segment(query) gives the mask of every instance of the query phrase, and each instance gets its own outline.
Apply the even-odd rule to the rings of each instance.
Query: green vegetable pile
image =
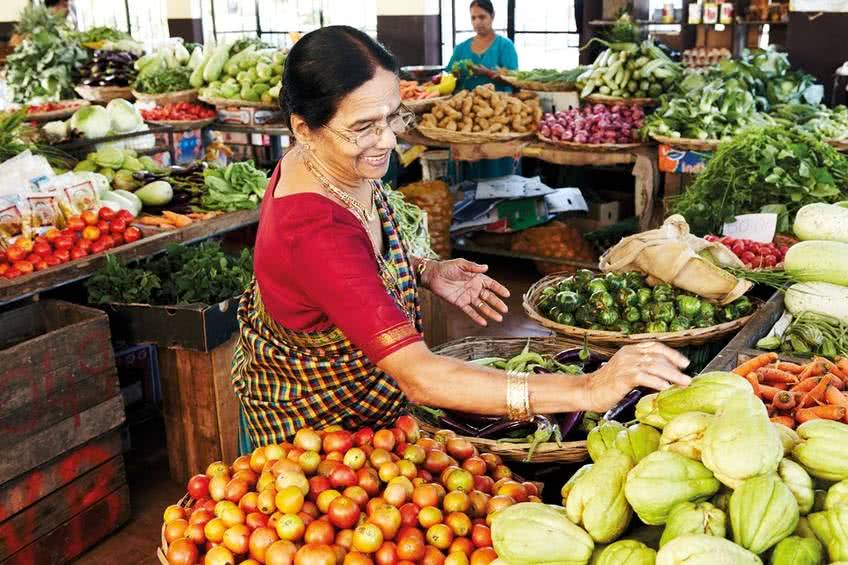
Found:
[[[718,307],[694,295],[678,290],[667,284],[659,284],[652,288],[647,285],[643,276],[637,272],[623,273],[609,273],[604,276],[596,276],[590,271],[584,269],[552,286],[543,289],[538,307],[547,318],[560,324],[597,330],[614,331],[625,333],[660,333],[681,331],[692,328],[704,328],[731,321],[749,314],[753,308],[751,303],[745,296],[724,307]]]
[[[282,75],[286,56],[284,52],[278,49],[257,49],[256,43],[249,43],[243,50],[236,52],[231,44],[225,43],[207,50],[203,59],[190,77],[191,86],[198,88],[207,83],[200,93],[204,96],[258,102],[273,106],[279,97],[282,86]]]
[[[141,183],[133,177],[133,173],[148,170],[159,170],[158,166],[153,159],[148,156],[138,156],[135,150],[107,146],[87,155],[85,160],[80,161],[73,170],[79,172],[83,171],[99,173],[108,179],[114,189],[118,189],[132,191],[140,187]]]
[[[172,46],[161,47],[157,52],[141,57],[134,65],[139,74],[133,86],[134,90],[144,93],[157,94],[187,90],[192,88],[190,78],[195,69],[200,65],[203,59],[203,48],[195,47],[191,53],[180,43],[176,43]]]
[[[708,163],[705,170],[673,205],[673,213],[683,214],[694,234],[701,235],[718,232],[726,222],[733,221],[735,215],[758,212],[766,205],[785,205],[791,215],[806,204],[817,202],[836,202],[848,198],[848,159],[826,144],[809,134],[780,127],[748,129],[722,145]]]
[[[576,83],[578,77],[584,73],[588,68],[584,66],[580,66],[573,69],[564,71],[552,69],[535,69],[528,71],[510,71],[505,73],[505,75],[516,80],[525,81],[531,81],[545,83],[567,83],[571,84]]]
[[[54,28],[48,27],[36,27],[30,36],[23,40],[7,58],[7,80],[11,93],[11,99],[16,102],[25,103],[37,98],[47,101],[56,101],[62,99],[75,97],[73,88],[74,76],[78,69],[87,59],[86,52],[80,46],[69,29],[63,25]]]
[[[122,264],[113,256],[106,256],[106,264],[86,282],[89,304],[128,303],[163,305],[192,304],[214,304],[238,295],[246,288],[252,277],[252,254],[245,248],[238,257],[229,256],[222,250],[219,242],[205,242],[197,246],[170,245],[165,255],[147,260],[131,267]]]
[[[98,26],[76,34],[77,40],[82,44],[105,42],[115,42],[123,40],[132,40],[131,36],[127,33],[110,27],[102,26]]]
[[[432,248],[427,223],[426,213],[416,205],[406,201],[402,192],[386,187],[387,200],[398,220],[400,237],[404,243],[409,254],[417,257],[433,259],[439,258]]]
[[[35,133],[26,121],[27,117],[25,109],[14,112],[0,113],[0,163],[27,150],[45,156],[55,168],[65,169],[72,165],[74,161],[72,157],[59,150],[49,146],[33,142]]]
[[[232,163],[224,168],[209,168],[204,171],[204,179],[208,192],[202,197],[201,204],[202,208],[208,210],[232,211],[248,209],[255,209],[263,196],[268,182],[267,174],[262,170],[255,168],[253,161]]]
[[[793,127],[807,132],[822,139],[844,140],[848,138],[848,107],[840,105],[831,109],[823,105],[798,104],[783,104],[774,107],[771,113],[777,122],[787,127]]]
[[[610,43],[596,38],[591,41],[597,41],[608,47],[596,59],[578,78],[577,85],[581,90],[580,94],[581,98],[594,94],[598,94],[628,98],[632,97],[641,98],[647,97],[656,98],[665,92],[671,90],[681,73],[681,66],[674,62],[658,47],[649,39],[640,44],[627,42]],[[590,46],[591,42],[583,48]]]
[[[763,338],[757,342],[757,348],[769,351],[773,350],[804,357],[815,355],[821,355],[832,359],[838,356],[848,356],[848,322],[831,317],[809,312],[804,312],[795,317],[781,336],[774,336]]]

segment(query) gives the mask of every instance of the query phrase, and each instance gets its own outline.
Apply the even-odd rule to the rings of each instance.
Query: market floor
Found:
[[[168,465],[164,450],[156,457],[152,456],[143,467],[143,472],[131,473],[129,477],[131,496],[132,515],[130,521],[121,529],[75,561],[75,565],[154,565],[159,563],[155,551],[160,538],[162,514],[164,508],[178,500],[185,492],[184,487],[173,482],[168,476]],[[491,274],[511,291],[512,297],[507,301],[510,310],[503,323],[481,328],[456,311],[449,312],[448,331],[450,339],[472,336],[531,336],[550,335],[548,331],[526,317],[521,306],[521,296],[540,276],[531,263],[513,260],[475,259],[486,260],[490,266]]]

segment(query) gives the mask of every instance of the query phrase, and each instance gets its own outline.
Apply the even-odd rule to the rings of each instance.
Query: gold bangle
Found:
[[[416,270],[417,277],[419,284],[423,284],[423,280],[424,274],[428,267],[430,262],[426,259],[420,258]]]
[[[529,420],[531,416],[529,397],[529,373],[520,373],[508,372],[507,377],[507,415],[510,420],[517,421],[522,421]]]

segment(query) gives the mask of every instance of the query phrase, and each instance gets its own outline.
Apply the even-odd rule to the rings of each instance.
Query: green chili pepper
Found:
[[[619,321],[620,317],[618,311],[614,307],[610,307],[605,309],[600,312],[598,319],[601,324],[607,326],[611,326]]]
[[[657,314],[655,320],[664,322],[669,323],[675,318],[676,314],[673,303],[671,302],[663,302],[658,304],[657,310]]]
[[[681,315],[687,318],[693,318],[700,314],[701,300],[693,296],[683,295],[677,296],[677,306]]]
[[[647,288],[640,288],[637,290],[638,304],[640,306],[645,306],[651,301],[652,297],[652,293],[651,289]]]
[[[595,278],[590,281],[587,286],[587,294],[591,295],[598,291],[608,292],[608,288],[604,278]]]
[[[641,314],[639,309],[632,306],[627,308],[624,312],[624,319],[628,322],[632,323],[639,322],[641,318]]]
[[[677,316],[671,323],[669,327],[670,331],[674,332],[686,330],[691,328],[691,321],[687,317],[681,316]]]
[[[700,308],[700,318],[714,318],[715,314],[715,309],[714,305],[706,301],[702,301]]]
[[[668,327],[665,321],[655,321],[647,325],[647,333],[663,333],[668,331]]]
[[[837,348],[833,342],[829,339],[825,339],[821,345],[820,350],[822,355],[829,358],[833,358],[837,356],[839,352]]]
[[[556,294],[556,300],[561,312],[567,312],[569,313],[574,312],[580,303],[578,294],[571,291],[564,291]]]

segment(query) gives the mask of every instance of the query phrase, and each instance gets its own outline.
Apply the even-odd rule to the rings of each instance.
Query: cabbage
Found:
[[[70,128],[79,132],[86,138],[100,138],[105,137],[110,133],[111,127],[111,120],[110,115],[104,107],[93,105],[83,107],[76,111],[70,119]]]
[[[128,133],[136,131],[143,123],[143,118],[133,104],[123,99],[114,99],[108,103],[106,108],[111,121],[111,129],[116,133]]]

